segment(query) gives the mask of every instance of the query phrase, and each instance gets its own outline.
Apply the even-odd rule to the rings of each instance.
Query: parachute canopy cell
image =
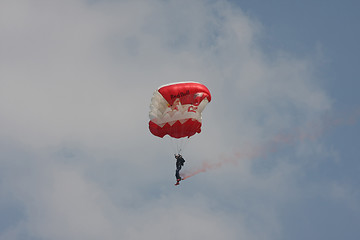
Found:
[[[211,97],[210,92],[207,87],[202,84],[195,82],[179,82],[177,83],[173,83],[161,86],[155,91],[151,100],[149,116],[150,120],[149,125],[150,132],[154,135],[162,138],[166,135],[175,138],[191,137],[196,133],[201,133],[202,117],[202,112],[207,104],[211,101]]]

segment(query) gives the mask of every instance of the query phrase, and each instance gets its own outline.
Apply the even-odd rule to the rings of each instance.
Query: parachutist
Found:
[[[152,134],[160,138],[164,138],[167,134],[171,140],[173,139],[180,140],[175,142],[177,153],[180,153],[184,146],[183,140],[187,140],[194,135],[201,132],[202,120],[202,112],[207,104],[211,101],[211,95],[209,89],[201,83],[190,81],[184,82],[176,82],[163,85],[154,91],[151,101],[149,115],[149,129]],[[175,175],[177,181],[175,185],[179,185],[179,183],[182,179],[179,173],[185,161],[180,154],[175,154],[176,162],[176,171]]]
[[[175,157],[177,161],[176,162],[176,170],[175,174],[177,181],[178,182],[174,185],[179,185],[179,182],[183,179],[180,177],[180,173],[179,173],[181,169],[185,162],[184,158],[179,154],[175,154]]]

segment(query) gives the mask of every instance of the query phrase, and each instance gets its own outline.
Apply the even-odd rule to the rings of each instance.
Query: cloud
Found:
[[[187,147],[185,171],[201,165],[204,159],[210,163],[246,144],[253,145],[273,138],[276,133],[284,129],[291,129],[319,116],[332,106],[325,92],[318,86],[312,72],[314,63],[311,59],[299,59],[283,53],[270,57],[263,51],[257,40],[262,36],[262,25],[248,17],[238,8],[225,1],[26,1],[9,1],[1,2],[0,35],[2,39],[0,61],[0,110],[1,158],[0,163],[1,209],[15,209],[7,213],[10,217],[0,217],[5,227],[0,227],[0,236],[4,239],[141,239],[145,238],[156,239],[204,238],[211,239],[248,239],[279,238],[282,230],[278,210],[279,204],[287,203],[282,197],[295,192],[292,187],[297,185],[297,169],[302,168],[302,164],[292,164],[286,156],[280,154],[265,161],[247,158],[230,167],[183,182],[180,189],[172,187],[174,164],[170,144],[151,135],[147,128],[149,104],[153,91],[162,84],[179,81],[194,80],[207,84],[214,98],[204,112],[203,132],[191,140]],[[256,228],[258,224],[269,227]]]

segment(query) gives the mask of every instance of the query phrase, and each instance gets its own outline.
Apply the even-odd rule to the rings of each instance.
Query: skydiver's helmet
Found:
[[[176,159],[177,159],[182,155],[179,154],[174,154]]]

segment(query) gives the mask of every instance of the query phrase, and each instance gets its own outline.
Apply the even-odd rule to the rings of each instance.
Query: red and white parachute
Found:
[[[202,84],[195,82],[179,82],[160,86],[154,93],[151,102],[149,116],[150,120],[149,125],[150,132],[154,135],[162,138],[166,135],[168,135],[172,138],[188,138],[201,131],[202,119],[202,112],[207,104],[211,101],[211,95],[207,87]]]

